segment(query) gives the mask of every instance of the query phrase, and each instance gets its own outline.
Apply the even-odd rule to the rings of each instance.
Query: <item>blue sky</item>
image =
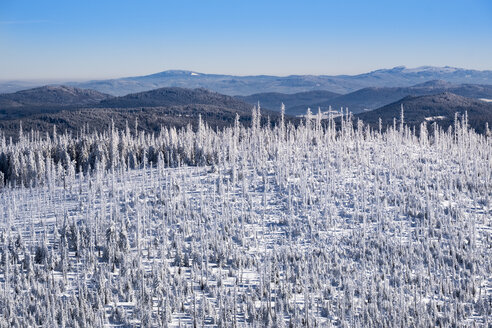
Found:
[[[234,1],[201,0],[160,1],[46,0],[0,0],[0,79],[95,79],[149,74],[169,69],[185,69],[208,73],[219,73],[243,75],[269,74],[274,75],[305,74],[355,74],[377,69],[402,65],[413,67],[425,65],[461,67],[479,69],[492,69],[492,0],[439,1],[435,0],[391,1]]]

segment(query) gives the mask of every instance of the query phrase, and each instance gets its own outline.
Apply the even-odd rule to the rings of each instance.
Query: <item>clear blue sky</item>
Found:
[[[294,74],[353,74],[401,65],[412,67],[425,65],[462,67],[480,69],[492,69],[492,0],[467,0],[359,1],[249,1],[183,0],[165,1],[43,0],[0,0],[0,79],[90,79],[142,75],[170,69],[185,69],[208,73],[289,75]]]

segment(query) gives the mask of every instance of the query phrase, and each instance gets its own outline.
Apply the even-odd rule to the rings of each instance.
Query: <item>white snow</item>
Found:
[[[343,115],[341,112],[332,110],[328,110],[326,111],[322,111],[320,117],[322,120],[326,120],[330,118],[334,119]],[[308,118],[308,114],[304,114],[300,115],[297,115],[297,117],[302,118]],[[316,113],[310,115],[311,119],[316,119],[318,114]]]
[[[425,120],[428,121],[434,121],[446,119],[446,116],[432,116],[430,117],[425,117]]]
[[[452,67],[446,66],[442,67],[426,66],[420,66],[422,67],[410,68],[405,68],[404,67],[403,72],[408,73],[418,73],[425,72],[444,73],[453,73],[460,70],[459,68]]]

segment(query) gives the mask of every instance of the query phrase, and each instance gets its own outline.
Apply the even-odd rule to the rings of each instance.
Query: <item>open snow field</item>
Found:
[[[68,179],[68,173],[32,187],[6,187],[0,191],[0,326],[133,327],[214,327],[326,327],[368,327],[489,326],[492,321],[492,144],[490,139],[465,130],[454,133],[434,132],[434,136],[416,136],[408,129],[381,134],[345,126],[340,132],[317,122],[296,128],[236,128],[214,138],[219,143],[211,147],[217,155],[214,165],[167,167],[161,159],[157,165],[128,169],[121,166]],[[217,132],[207,131],[186,136],[200,144]]]

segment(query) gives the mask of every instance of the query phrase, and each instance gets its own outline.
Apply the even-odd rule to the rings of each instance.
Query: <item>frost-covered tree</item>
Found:
[[[253,110],[251,127],[241,125],[238,118],[233,126],[220,130],[211,129],[200,117],[196,131],[190,126],[180,129],[163,127],[158,134],[146,134],[129,128],[90,134],[83,131],[76,136],[55,133],[51,136],[22,132],[17,143],[0,138],[0,182],[6,182],[0,193],[0,327],[53,326],[77,327],[122,326],[253,326],[257,327],[388,326],[489,326],[492,313],[490,279],[492,269],[491,236],[492,145],[489,134],[480,135],[469,129],[466,115],[456,117],[455,126],[445,131],[436,124],[412,129],[405,124],[403,115],[392,126],[373,129],[344,111],[326,118],[309,113],[295,126],[283,117],[271,126],[258,107]]]

